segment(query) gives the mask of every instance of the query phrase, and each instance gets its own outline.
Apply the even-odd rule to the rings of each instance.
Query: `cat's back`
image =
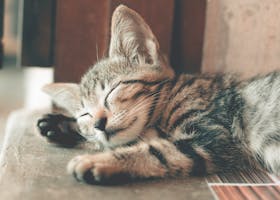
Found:
[[[212,114],[218,117],[225,118],[223,115],[227,115],[231,113],[232,109],[230,109],[232,100],[236,98],[237,95],[236,86],[238,84],[233,76],[229,76],[221,74],[211,75],[202,74],[198,75],[190,75],[184,74],[177,77],[173,81],[170,86],[171,88],[169,96],[169,101],[163,115],[164,120],[168,126],[167,129],[173,128],[180,124],[181,121],[191,121],[195,118],[208,115],[209,117],[213,117]]]
[[[210,104],[209,100],[213,98],[225,90],[229,88],[235,87],[236,83],[236,79],[232,76],[221,74],[217,74],[213,75],[209,74],[201,74],[195,75],[183,74],[175,78],[171,84],[170,97],[170,101],[176,102],[182,100],[189,100],[198,102],[199,101],[206,101]]]
[[[244,111],[245,119],[247,124],[247,128],[259,132],[264,132],[271,131],[271,129],[277,129],[280,133],[280,72],[274,72],[267,75],[261,77],[257,77],[245,83],[241,90],[241,94],[245,104]]]
[[[277,103],[277,99],[279,102],[280,90],[280,71],[277,71],[264,76],[256,77],[246,82],[242,88],[242,94],[246,101],[249,106],[264,107],[262,106],[272,104],[276,105]]]
[[[241,94],[244,101],[244,114],[243,116],[244,120],[246,141],[248,142],[248,145],[251,150],[259,160],[261,162],[269,169],[279,174],[280,172],[280,161],[279,157],[280,153],[280,72],[274,72],[267,75],[261,77],[257,77],[247,82],[241,90]]]

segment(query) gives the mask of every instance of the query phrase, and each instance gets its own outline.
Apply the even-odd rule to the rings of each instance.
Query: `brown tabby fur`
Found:
[[[51,95],[55,102],[68,110],[74,118],[51,114],[46,116],[39,120],[38,125],[42,135],[47,137],[50,141],[68,145],[75,145],[79,142],[86,140],[101,146],[100,153],[81,155],[70,161],[68,165],[68,172],[74,175],[77,179],[92,183],[110,184],[128,178],[146,178],[174,176],[202,175],[222,171],[244,168],[250,165],[264,168],[276,174],[280,175],[280,73],[276,72],[265,76],[242,82],[234,77],[226,75],[184,75],[175,76],[173,71],[160,52],[158,42],[149,27],[137,13],[124,6],[119,6],[114,12],[112,20],[112,30],[109,57],[101,60],[83,76],[80,84],[58,83],[46,86],[45,91]]]

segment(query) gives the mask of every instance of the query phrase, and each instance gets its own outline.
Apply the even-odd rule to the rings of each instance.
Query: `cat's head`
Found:
[[[103,59],[97,63],[83,76],[80,84],[58,83],[48,85],[44,88],[46,92],[50,94],[55,102],[59,105],[65,108],[76,117],[84,136],[89,139],[96,138],[102,142],[105,146],[115,146],[131,142],[140,136],[148,123],[149,115],[155,104],[155,96],[160,92],[159,87],[163,81],[173,79],[174,73],[170,66],[166,63],[160,51],[158,42],[151,30],[139,14],[125,6],[121,5],[114,11],[112,19],[111,36],[109,54],[108,58]]]

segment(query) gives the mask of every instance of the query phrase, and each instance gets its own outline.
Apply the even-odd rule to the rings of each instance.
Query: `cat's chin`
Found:
[[[125,146],[135,142],[136,141],[138,137],[136,136],[131,137],[129,138],[121,139],[117,136],[113,137],[109,139],[107,138],[103,132],[99,131],[97,131],[93,138],[93,136],[84,136],[87,140],[88,143],[98,144],[99,148],[104,150],[113,149],[121,146]]]
[[[134,142],[137,141],[137,138],[132,138],[134,139],[126,140],[120,140],[122,141],[117,140],[113,140],[108,142],[107,140],[105,144],[104,142],[103,144],[106,150],[107,149],[114,149],[118,147],[124,146],[128,146],[132,143],[136,143]]]

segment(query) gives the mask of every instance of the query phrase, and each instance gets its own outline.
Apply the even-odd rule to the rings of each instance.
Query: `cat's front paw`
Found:
[[[37,125],[41,135],[47,138],[49,142],[56,143],[65,146],[73,146],[84,140],[86,140],[77,132],[76,123],[76,122],[74,118],[70,118],[63,115],[57,114],[47,114],[42,117],[42,118],[38,120]]]
[[[101,153],[93,155],[84,155],[78,156],[72,159],[69,163],[67,167],[68,173],[73,175],[78,181],[83,181],[87,183],[94,184],[105,184],[107,185],[124,183],[128,181],[130,177],[119,164],[115,158],[111,153]]]

